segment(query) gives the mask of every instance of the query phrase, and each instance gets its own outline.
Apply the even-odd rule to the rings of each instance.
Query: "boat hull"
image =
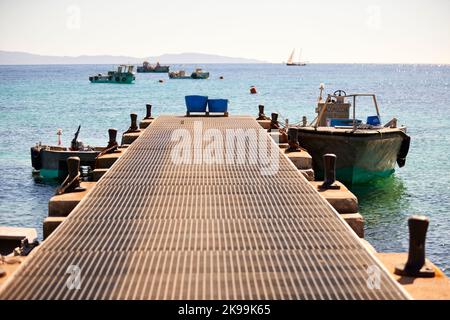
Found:
[[[47,179],[63,179],[68,175],[67,166],[67,158],[76,156],[80,158],[80,166],[90,166],[93,170],[95,167],[96,158],[100,151],[79,151],[57,150],[50,150],[45,148],[37,149],[34,147],[31,148],[32,164],[35,170],[39,170],[40,177]]]
[[[208,79],[210,74],[208,73],[210,72],[205,72],[197,73],[195,72],[191,74],[191,78],[194,79]]]
[[[120,75],[111,75],[91,76],[89,77],[89,81],[92,83],[106,83],[127,84],[131,84],[135,80],[135,76],[132,74],[124,74]]]
[[[168,77],[171,79],[192,79],[192,77],[190,76],[176,76],[172,75]]]
[[[390,175],[395,171],[395,167],[403,141],[407,138],[407,135],[399,129],[383,133],[375,131],[371,133],[366,132],[362,134],[349,132],[321,131],[310,130],[299,128],[299,139],[300,145],[310,153],[313,159],[313,166],[317,179],[323,179],[323,155],[329,153],[337,155],[336,166],[336,178],[340,181],[348,185],[359,184],[365,183],[378,177],[386,177]]]

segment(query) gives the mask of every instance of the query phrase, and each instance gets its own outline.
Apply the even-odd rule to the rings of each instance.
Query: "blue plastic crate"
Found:
[[[367,119],[367,124],[375,126],[377,126],[381,125],[381,121],[379,116],[378,115],[376,116],[368,116]]]
[[[208,98],[207,96],[191,95],[189,96],[185,96],[185,100],[186,106],[188,112],[206,112]]]
[[[227,112],[228,108],[228,100],[226,99],[208,99],[208,111],[213,113],[216,112],[220,113],[225,112]]]
[[[333,127],[340,126],[353,126],[353,119],[337,118],[330,118],[332,119],[328,119],[329,123],[329,126]],[[356,125],[358,125],[362,123],[362,121],[357,119],[355,119]]]

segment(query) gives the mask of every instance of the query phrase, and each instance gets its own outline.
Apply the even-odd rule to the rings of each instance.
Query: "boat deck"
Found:
[[[173,131],[182,128],[192,136],[201,121],[204,130],[215,129],[214,134],[225,133],[227,129],[261,130],[257,122],[249,117],[209,118],[192,118],[169,116],[162,116],[157,118],[127,150],[72,212],[58,229],[32,253],[0,291],[0,299],[360,299],[404,299],[410,296],[390,277],[381,264],[362,244],[358,238],[343,220],[298,171],[271,139],[267,137],[267,143],[275,148],[278,164],[276,172],[268,175],[262,173],[262,165],[259,160],[236,164],[226,163],[206,163],[210,158],[191,164],[178,164],[173,161],[173,149],[181,143],[172,138]],[[237,155],[245,153],[254,160],[261,156],[261,143],[238,145],[234,151]],[[194,153],[205,148],[194,136],[191,145],[187,139],[182,144],[184,151]],[[79,270],[80,287],[73,286],[77,274],[72,270]],[[232,150],[226,150],[228,156]]]

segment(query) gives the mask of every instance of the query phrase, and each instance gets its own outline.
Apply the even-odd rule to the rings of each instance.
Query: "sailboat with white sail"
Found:
[[[306,64],[305,62],[301,62],[301,58],[300,60],[301,54],[301,50],[300,50],[298,62],[295,62],[293,61],[295,53],[295,49],[294,48],[291,54],[288,59],[287,63],[285,64],[288,66],[305,66]]]

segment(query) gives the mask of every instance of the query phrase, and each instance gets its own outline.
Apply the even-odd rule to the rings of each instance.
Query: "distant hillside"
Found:
[[[146,60],[152,63],[158,61],[161,63],[184,64],[191,63],[265,63],[264,61],[260,61],[253,59],[230,57],[210,54],[194,53],[164,54],[159,56],[142,58],[123,56],[99,55],[92,56],[84,55],[74,57],[66,56],[50,56],[40,55],[22,52],[18,52],[0,51],[0,65],[25,64],[118,64],[122,63],[139,64]]]

